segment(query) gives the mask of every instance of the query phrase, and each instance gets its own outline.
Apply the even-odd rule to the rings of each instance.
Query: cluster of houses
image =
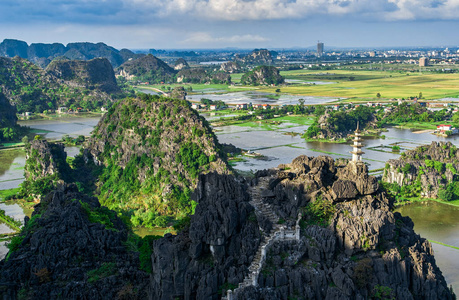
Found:
[[[455,105],[457,104],[438,102],[418,102],[416,97],[412,100],[390,99],[396,102],[397,100],[398,105],[405,103],[411,104],[412,103],[417,103],[423,107],[425,107],[430,111],[436,111],[446,109],[451,112],[455,113],[459,111],[459,108]],[[385,113],[390,113],[393,109],[393,103],[381,103],[369,102],[365,104],[358,104],[354,105],[351,101],[350,103],[343,105],[336,104],[328,107],[336,111],[341,109],[345,109],[348,107],[353,109],[358,107],[362,105],[365,105],[369,107],[379,107],[383,108]]]
[[[437,129],[434,133],[441,135],[452,135],[457,134],[459,133],[459,129],[454,127],[451,126],[453,125],[440,124],[442,125],[437,125]]]
[[[236,104],[235,106],[235,110],[247,110],[252,108],[255,109],[262,109],[266,110],[271,108],[272,107],[268,104],[256,104],[248,103],[250,104],[244,103],[242,104]],[[205,106],[198,103],[193,103],[191,106],[191,108],[196,109],[200,109],[205,108]],[[217,105],[210,105],[209,108],[209,110],[216,111],[214,110],[224,109],[228,107],[220,107],[219,109]]]

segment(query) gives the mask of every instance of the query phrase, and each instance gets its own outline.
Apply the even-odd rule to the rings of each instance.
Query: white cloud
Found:
[[[159,16],[173,16],[184,15],[207,19],[232,21],[251,20],[265,20],[288,19],[292,18],[299,19],[316,15],[349,16],[383,20],[388,20],[459,19],[459,0],[123,0],[127,6],[140,7]]]

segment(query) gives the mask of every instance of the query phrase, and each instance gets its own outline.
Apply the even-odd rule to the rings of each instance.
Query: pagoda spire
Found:
[[[359,129],[359,123],[358,121],[357,126],[357,127],[352,137],[354,137],[353,142],[354,143],[350,146],[354,149],[350,152],[352,155],[352,162],[357,163],[363,163],[362,161],[362,157],[361,157],[364,152],[360,149],[365,145],[363,144],[362,143],[363,139],[361,137],[361,132]]]

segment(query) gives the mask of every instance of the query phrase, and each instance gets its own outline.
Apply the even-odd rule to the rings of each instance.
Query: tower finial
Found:
[[[357,127],[356,131],[359,131],[359,120],[357,123]]]

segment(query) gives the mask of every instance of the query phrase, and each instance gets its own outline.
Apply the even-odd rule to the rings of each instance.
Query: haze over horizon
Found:
[[[459,27],[459,1],[455,0],[267,0],[97,0],[90,1],[86,0],[5,0],[0,2],[0,39],[9,38],[23,40],[29,43],[103,42],[116,48],[143,49],[183,49],[236,47],[241,48],[272,48],[311,47],[320,39],[326,46],[343,47],[375,47],[448,46],[459,45],[458,39],[453,37],[453,29]]]

